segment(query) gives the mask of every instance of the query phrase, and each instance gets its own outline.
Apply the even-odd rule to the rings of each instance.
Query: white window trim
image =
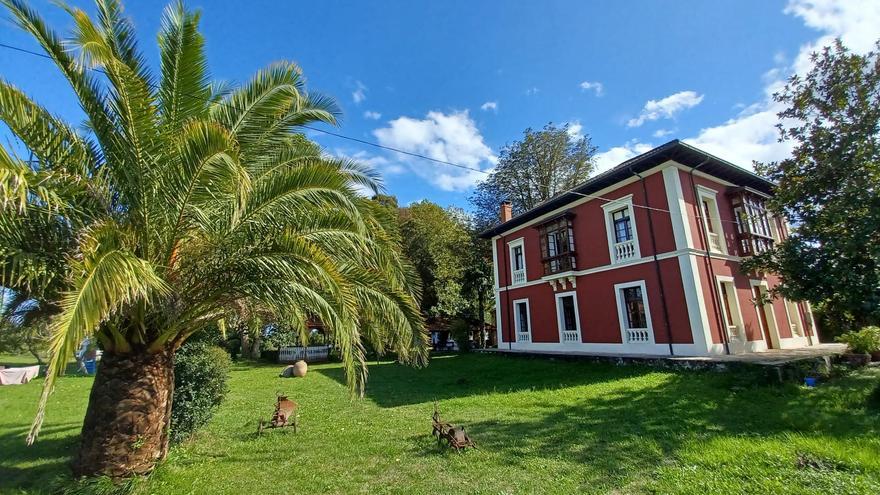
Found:
[[[523,340],[523,342],[531,342],[532,334],[531,330],[532,326],[529,302],[528,298],[514,300],[512,301],[514,313],[515,342],[520,342],[520,333],[527,333],[529,337],[528,340]],[[518,313],[517,309],[517,305],[523,303],[526,305],[526,317],[528,324],[528,332],[522,332]]]
[[[635,260],[641,259],[638,235],[638,231],[633,204],[633,195],[630,194],[608,202],[602,205],[604,212],[609,253],[611,265],[619,264]],[[629,259],[616,261],[614,228],[611,216],[615,212],[625,207],[628,208],[634,246],[634,256]]]
[[[723,254],[728,254],[724,231],[720,216],[720,212],[717,199],[718,193],[716,190],[700,185],[696,185],[697,193],[698,209],[700,216],[704,221],[700,223],[704,231],[707,246],[707,250]],[[710,232],[707,223],[712,221],[713,227],[719,237],[720,250],[713,249],[709,238]],[[704,198],[710,200],[709,203],[712,210],[709,214],[714,218],[705,218],[705,214],[702,202]]]
[[[646,345],[655,345],[654,331],[649,304],[649,298],[644,279],[642,280],[614,284],[615,298],[617,305],[618,317],[622,340],[620,341],[625,345],[633,345],[637,346]],[[640,286],[646,315],[646,320],[649,342],[635,343],[628,342],[626,333],[627,329],[627,320],[622,290],[628,288]]]
[[[792,337],[806,337],[806,332],[804,323],[801,317],[797,302],[784,298],[783,301],[786,312],[786,316],[790,326],[795,324],[799,330],[796,333],[792,327],[791,329]],[[794,315],[793,317],[790,310],[794,310]]]
[[[559,300],[564,297],[571,296],[573,297],[573,301],[575,312],[575,320],[578,337],[577,344],[582,343],[583,336],[581,332],[581,327],[579,319],[579,308],[576,291],[567,291],[569,292],[555,293],[555,301],[557,321],[557,325],[560,343],[564,345],[565,341],[563,335],[563,322],[562,307]]]
[[[735,278],[730,276],[717,275],[716,280],[717,292],[719,299],[723,298],[721,288],[722,283],[730,283],[733,287],[733,292],[731,295],[734,303],[734,307],[728,308],[733,318],[737,319],[737,321],[731,322],[727,322],[728,325],[737,326],[737,331],[741,336],[742,344],[749,340],[745,332],[745,327],[738,296],[736,290]],[[722,306],[722,318],[726,321],[727,317]],[[722,300],[722,304],[729,304],[729,301]],[[729,337],[730,337],[729,329],[726,329]]]
[[[525,284],[528,281],[526,255],[524,243],[524,237],[519,238],[508,242],[509,268],[510,282],[509,286],[517,286]],[[523,265],[522,269],[523,273],[523,281],[518,283],[514,283],[513,278],[515,270],[515,263],[514,248],[518,246],[521,248]]]

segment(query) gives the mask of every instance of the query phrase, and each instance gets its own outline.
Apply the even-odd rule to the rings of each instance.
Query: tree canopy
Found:
[[[514,214],[519,214],[586,180],[594,170],[593,160],[596,150],[589,136],[578,136],[568,123],[560,127],[549,123],[539,130],[526,129],[521,140],[505,146],[500,152],[498,164],[490,175],[478,185],[470,200],[474,208],[476,227],[482,229],[497,223],[499,206],[502,201],[511,201]]]
[[[794,145],[792,156],[785,160],[759,165],[759,171],[779,184],[769,206],[791,219],[794,227],[790,237],[770,251],[753,258],[745,268],[773,271],[781,275],[783,281],[777,290],[790,298],[820,303],[839,320],[857,326],[880,322],[880,140],[880,45],[867,55],[852,54],[839,40],[812,56],[813,68],[805,75],[792,77],[787,84],[774,98],[788,107],[780,113],[780,139]]]

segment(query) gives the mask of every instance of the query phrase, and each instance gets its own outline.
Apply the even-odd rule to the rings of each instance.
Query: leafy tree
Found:
[[[462,281],[465,270],[465,264],[469,251],[469,237],[465,222],[466,216],[462,209],[451,207],[445,209],[431,201],[423,200],[400,210],[400,227],[404,251],[415,267],[422,281],[423,293],[421,308],[423,313],[431,317],[451,317],[459,315],[465,308],[466,303],[462,295]]]
[[[490,176],[478,185],[470,200],[474,208],[476,226],[481,230],[497,223],[499,206],[502,201],[511,201],[514,214],[519,214],[554,196],[559,193],[570,189],[587,179],[594,169],[593,158],[596,151],[589,136],[574,138],[569,124],[559,127],[549,123],[542,130],[525,129],[523,139],[506,146],[501,151],[498,164]]]
[[[96,337],[105,351],[91,392],[74,469],[77,475],[103,474],[115,478],[147,472],[167,454],[175,351],[191,336],[244,308],[258,307],[278,320],[295,322],[318,316],[338,347],[351,391],[362,390],[367,375],[363,346],[393,349],[402,362],[421,364],[426,361],[426,338],[418,308],[419,288],[413,272],[389,234],[374,203],[359,196],[356,185],[378,188],[372,172],[352,162],[330,159],[296,133],[298,126],[317,121],[334,124],[337,111],[332,99],[307,93],[299,67],[282,61],[260,71],[241,88],[222,90],[209,79],[198,15],[177,3],[166,9],[159,34],[160,72],[154,75],[138,49],[132,26],[115,0],[98,0],[96,20],[77,8],[65,8],[74,20],[72,39],[62,41],[24,0],[2,0],[17,24],[36,39],[71,86],[88,121],[82,135],[6,81],[0,81],[0,119],[35,156],[33,164],[0,147],[0,270],[4,285],[37,301],[51,328],[49,370],[28,442],[35,441],[43,420],[47,398],[72,351],[86,335]]]
[[[822,303],[823,310],[856,327],[880,321],[880,141],[880,43],[873,52],[863,55],[851,53],[839,41],[812,56],[813,68],[804,76],[793,76],[774,98],[788,107],[778,115],[783,122],[779,125],[781,140],[795,144],[791,158],[759,166],[759,171],[778,183],[771,207],[791,219],[795,227],[790,237],[770,251],[753,258],[745,268],[772,271],[781,275],[782,283],[777,290],[792,299]]]

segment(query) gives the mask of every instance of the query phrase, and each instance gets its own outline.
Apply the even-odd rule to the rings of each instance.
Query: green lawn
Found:
[[[436,357],[427,369],[416,370],[389,363],[372,365],[366,400],[349,400],[338,365],[314,365],[305,379],[277,379],[279,366],[237,366],[231,376],[231,393],[211,424],[189,443],[173,450],[168,461],[149,479],[135,486],[138,493],[280,494],[285,493],[604,493],[880,493],[880,413],[865,407],[867,394],[880,379],[880,369],[866,370],[811,390],[793,385],[754,385],[734,373],[656,371],[647,368],[475,355]],[[75,448],[91,378],[62,378],[52,399],[41,439],[34,447],[24,448],[23,440],[39,392],[40,382],[0,390],[0,493],[41,493],[52,479],[66,474],[66,463]],[[445,419],[466,425],[480,449],[459,454],[440,450],[429,434],[433,400],[439,401]],[[257,420],[270,416],[276,391],[286,392],[300,403],[301,431],[278,431],[256,436]]]

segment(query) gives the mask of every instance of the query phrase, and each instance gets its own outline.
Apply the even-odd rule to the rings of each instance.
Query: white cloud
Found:
[[[592,82],[590,81],[584,81],[579,84],[579,87],[584,91],[588,91],[592,90],[597,97],[603,96],[604,92],[604,87],[602,83],[597,81]]]
[[[826,0],[790,0],[784,12],[801,18],[807,26],[817,30],[821,33],[818,38],[802,46],[790,65],[785,65],[786,58],[777,54],[772,59],[778,66],[763,74],[764,98],[747,106],[736,116],[721,124],[703,129],[694,137],[685,141],[742,166],[751,167],[753,160],[765,162],[783,159],[790,155],[792,147],[791,143],[779,143],[776,125],[778,121],[777,113],[783,110],[783,106],[772,99],[772,94],[783,86],[788,74],[805,74],[811,67],[810,54],[830,44],[838,36],[848,48],[858,53],[870,51],[879,34],[877,27],[880,23],[880,3],[875,0],[849,0],[845,2]]]
[[[646,152],[652,149],[654,145],[647,143],[643,143],[636,140],[631,140],[623,145],[612,148],[604,152],[596,154],[594,158],[597,173],[603,172],[633,157]]]
[[[540,89],[536,87],[526,88],[525,94],[528,96],[531,96],[537,94],[540,90]]]
[[[568,127],[567,131],[570,140],[574,142],[578,141],[584,137],[582,124],[577,120],[568,123]]]
[[[352,92],[352,99],[355,104],[359,104],[366,99],[366,91],[369,89],[360,81],[355,81],[356,90]]]
[[[627,122],[627,127],[638,127],[649,121],[653,121],[662,118],[672,118],[677,114],[684,110],[691,108],[699,104],[703,100],[704,96],[692,91],[682,91],[658,100],[649,100],[644,106],[638,117],[631,119]]]
[[[498,105],[497,101],[487,101],[480,106],[480,109],[484,111],[490,111],[497,112],[498,106]]]
[[[675,133],[677,131],[670,129],[658,129],[652,133],[652,136],[656,138],[662,138],[666,137]]]
[[[363,113],[363,117],[367,119],[374,120],[378,120],[381,118],[382,114],[378,112],[368,110]]]
[[[438,111],[431,111],[422,119],[403,116],[388,122],[388,126],[373,131],[380,144],[429,157],[436,160],[446,161],[474,169],[468,170],[417,158],[406,159],[410,169],[436,186],[447,191],[458,191],[467,189],[486,176],[482,171],[488,172],[498,159],[485,143],[482,136],[467,111],[453,112],[448,114]]]

